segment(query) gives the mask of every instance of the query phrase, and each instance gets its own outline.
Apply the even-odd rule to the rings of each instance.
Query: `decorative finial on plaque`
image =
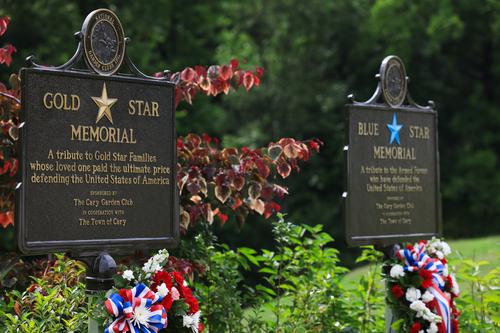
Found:
[[[102,8],[93,11],[87,16],[83,23],[81,31],[75,32],[75,37],[78,43],[77,49],[72,57],[65,63],[59,66],[50,66],[51,69],[67,71],[75,70],[82,71],[74,66],[84,57],[87,68],[91,71],[103,76],[120,75],[126,75],[130,76],[130,74],[119,74],[118,72],[124,63],[133,75],[140,78],[156,80],[165,80],[170,81],[171,75],[170,71],[164,69],[163,76],[157,77],[149,76],[141,72],[135,65],[127,54],[127,46],[131,40],[129,37],[125,37],[123,28],[117,15],[111,10]],[[41,66],[35,62],[36,58],[32,55],[26,58],[26,62],[29,67],[36,68],[47,68],[47,66]]]
[[[122,64],[125,53],[125,40],[123,28],[116,14],[107,9],[97,9],[90,13],[86,18],[82,27],[85,61],[92,70],[101,75],[112,75],[118,71]]]
[[[408,87],[409,77],[407,76],[405,67],[403,62],[398,56],[391,55],[384,58],[380,66],[379,73],[375,76],[379,81],[376,90],[370,99],[364,102],[356,102],[353,94],[348,95],[348,100],[353,104],[357,105],[378,104],[383,103],[388,105],[393,108],[408,106],[413,106],[422,109],[434,109],[434,101],[428,101],[428,106],[422,106],[417,104],[411,97],[408,91]]]
[[[380,68],[380,78],[382,93],[385,102],[392,107],[397,107],[402,105],[406,97],[407,91],[407,80],[406,71],[403,63],[399,57],[395,56],[387,56],[382,62]]]

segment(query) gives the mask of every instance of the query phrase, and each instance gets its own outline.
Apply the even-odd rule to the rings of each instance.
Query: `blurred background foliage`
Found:
[[[199,97],[193,107],[181,103],[178,109],[178,130],[180,135],[205,132],[220,138],[225,146],[258,146],[283,137],[302,139],[317,137],[326,143],[322,152],[303,167],[302,173],[286,182],[291,194],[282,207],[291,220],[312,224],[324,224],[326,231],[335,236],[337,248],[344,249],[341,197],[343,190],[343,109],[348,93],[355,93],[356,99],[365,101],[377,86],[374,77],[383,58],[391,54],[401,56],[411,79],[409,89],[416,101],[424,105],[428,99],[434,100],[439,113],[439,128],[444,234],[448,239],[500,233],[500,133],[500,58],[500,0],[458,1],[363,0],[307,1],[290,0],[256,1],[212,0],[99,1],[95,0],[0,0],[0,15],[10,15],[12,23],[0,42],[10,42],[18,49],[11,67],[0,67],[0,81],[7,82],[9,74],[23,67],[26,56],[35,54],[39,63],[57,65],[69,59],[77,45],[71,35],[80,29],[85,16],[94,9],[104,7],[114,10],[121,19],[126,35],[133,39],[128,49],[132,58],[143,71],[150,74],[165,69],[176,71],[188,66],[226,63],[233,58],[246,60],[248,67],[261,66],[266,70],[261,87],[249,94],[241,93],[215,98]],[[272,241],[271,224],[256,216],[241,226],[234,220],[216,228],[221,241],[233,246],[268,247]],[[13,238],[13,228],[8,232],[0,232],[1,245]],[[353,252],[340,251],[347,263]]]

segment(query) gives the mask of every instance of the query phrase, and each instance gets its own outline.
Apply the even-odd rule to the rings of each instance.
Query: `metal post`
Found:
[[[116,263],[112,256],[104,251],[97,254],[82,254],[78,256],[78,260],[85,262],[87,265],[87,272],[85,280],[89,307],[88,333],[95,333],[102,332],[103,328],[99,326],[98,322],[92,317],[92,313],[90,311],[90,304],[98,298],[100,292],[111,289],[114,285],[114,281],[113,277],[116,272]]]
[[[103,332],[103,328],[99,326],[99,324],[92,315],[91,311],[90,306],[97,296],[93,294],[87,294],[88,304],[89,308],[88,327],[88,333],[96,333]]]
[[[397,332],[393,330],[391,326],[395,319],[393,315],[392,310],[388,307],[386,307],[385,312],[385,332],[388,333],[397,333]]]
[[[401,248],[399,244],[395,244],[383,247],[379,246],[375,246],[376,249],[384,253],[384,261],[386,260],[395,258],[397,253]],[[392,329],[391,326],[395,320],[398,320],[394,316],[392,311],[390,307],[386,306],[385,313],[385,333],[398,333]],[[389,274],[389,267],[384,265],[382,267],[382,274]]]

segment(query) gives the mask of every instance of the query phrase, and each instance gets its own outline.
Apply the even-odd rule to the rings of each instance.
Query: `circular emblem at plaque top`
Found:
[[[383,61],[380,68],[380,76],[382,92],[385,101],[392,107],[397,107],[403,104],[407,93],[407,79],[404,65],[400,58],[396,56],[388,56]]]
[[[84,51],[86,60],[89,66],[97,73],[103,75],[111,75],[117,72],[121,65],[124,57],[125,48],[124,41],[124,34],[122,26],[117,16],[111,11],[107,9],[99,9],[90,13],[85,20],[83,24],[82,30],[84,41]]]

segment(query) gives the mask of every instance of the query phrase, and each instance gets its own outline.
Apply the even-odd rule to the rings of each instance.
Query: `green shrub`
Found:
[[[242,268],[248,268],[248,263],[244,252],[249,251],[248,255],[252,255],[253,250],[247,249],[240,249],[236,251],[231,250],[224,245],[209,249],[211,256],[207,266],[207,270],[205,280],[205,284],[199,283],[195,287],[202,296],[200,300],[204,305],[202,311],[207,320],[207,327],[210,332],[225,332],[232,333],[255,332],[254,327],[250,330],[248,321],[243,321],[244,313],[243,304],[250,304],[255,294],[252,289],[244,285],[244,280],[241,271]],[[259,328],[262,328],[262,323],[259,323]]]
[[[55,264],[40,278],[33,278],[34,283],[24,292],[14,290],[7,293],[0,302],[0,331],[8,333],[19,332],[26,333],[59,332],[85,332],[87,328],[88,312],[91,308],[87,303],[85,288],[80,280],[84,272],[84,267],[79,263],[73,260],[69,260],[59,255]]]
[[[467,332],[500,332],[500,268],[495,268],[488,272],[483,274],[481,267],[489,263],[486,261],[476,261],[462,258],[457,264],[457,275],[462,291],[460,297],[456,300],[458,308],[461,313],[459,320],[462,331]]]
[[[230,249],[227,245],[218,243],[210,228],[202,227],[199,235],[189,242],[183,242],[181,248],[176,251],[193,259],[202,264],[205,269],[203,274],[199,274],[195,280],[195,289],[205,321],[206,332],[233,332],[244,333],[267,332],[265,321],[259,319],[258,315],[246,316],[245,308],[253,307],[257,308],[261,303],[254,289],[245,284],[243,271],[251,269],[251,264],[258,265],[256,251],[248,248],[241,248],[235,251]]]
[[[204,266],[204,271],[193,275],[194,290],[199,301],[208,333],[258,333],[341,332],[373,333],[384,332],[384,285],[380,278],[381,253],[370,247],[365,247],[357,262],[369,263],[369,270],[354,284],[349,284],[342,280],[348,269],[338,266],[338,251],[331,247],[332,238],[318,226],[297,225],[287,222],[282,217],[272,225],[277,247],[272,251],[243,248],[233,250],[219,243],[207,227],[189,242],[184,242],[176,251]],[[55,264],[36,278],[32,277],[33,284],[24,292],[13,290],[6,293],[0,300],[0,332],[24,332],[28,333],[49,332],[87,332],[87,324],[89,317],[96,319],[105,315],[102,302],[103,297],[95,297],[89,304],[81,281],[85,268],[76,261],[58,255]],[[499,288],[500,270],[495,268],[485,274],[480,270],[487,262],[461,258],[450,261],[450,267],[454,267],[462,290],[460,297],[456,300],[461,315],[459,319],[462,332],[499,332],[500,294]],[[254,268],[263,276],[264,283],[254,288],[248,285],[243,272]]]
[[[365,333],[371,332],[376,333],[384,331],[384,312],[385,308],[384,297],[384,287],[380,280],[381,270],[381,265],[383,258],[383,253],[375,250],[373,246],[363,246],[362,254],[357,258],[356,263],[366,263],[369,265],[367,273],[359,278],[359,282],[346,292],[346,297],[350,300],[347,304],[349,316],[343,320],[350,323],[351,326],[356,332]]]
[[[256,287],[267,297],[267,306],[274,315],[274,321],[269,324],[274,332],[330,332],[348,327],[343,320],[351,315],[347,312],[347,304],[349,300],[345,298],[345,292],[340,282],[342,277],[348,270],[337,265],[339,260],[337,250],[328,246],[333,240],[328,234],[322,231],[322,226],[295,225],[285,221],[281,215],[279,221],[275,222],[273,230],[277,246],[276,251],[263,250],[259,260],[262,268],[258,271],[265,276],[266,285]]]

